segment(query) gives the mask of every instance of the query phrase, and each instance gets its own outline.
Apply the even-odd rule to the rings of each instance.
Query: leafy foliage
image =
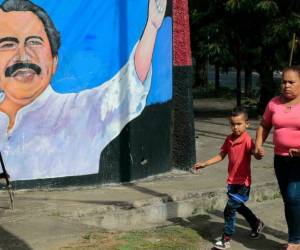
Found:
[[[268,17],[274,17],[278,14],[280,13],[279,7],[275,1],[265,0],[266,1],[261,1],[257,3],[256,7],[256,11],[260,12]]]
[[[272,76],[273,71],[279,70],[288,65],[293,34],[294,32],[298,38],[300,35],[300,15],[296,12],[300,10],[299,1],[293,0],[214,0],[208,1],[190,0],[192,53],[195,57],[208,58],[210,63],[226,69],[230,67],[234,67],[238,69],[248,69],[259,72],[261,77],[261,95],[267,96],[264,100],[268,100],[274,93]],[[300,63],[300,55],[296,45],[294,57],[294,63]]]

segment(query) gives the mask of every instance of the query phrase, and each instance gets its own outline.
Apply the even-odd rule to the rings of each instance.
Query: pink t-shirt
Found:
[[[290,148],[296,148],[300,149],[300,104],[295,105],[290,108],[288,108],[280,101],[280,97],[275,97],[269,102],[264,113],[263,118],[265,123],[270,127],[274,126],[273,140],[274,146],[275,144],[274,150],[275,154],[285,156],[287,156]]]
[[[228,174],[227,183],[230,184],[240,184],[240,185],[244,184],[247,186],[251,186],[251,170],[250,166],[251,160],[251,151],[254,147],[254,144],[251,138],[247,132],[244,132],[242,135],[235,139],[232,135],[227,136],[226,140],[221,148],[221,152],[228,154],[228,161],[229,159],[228,168]]]

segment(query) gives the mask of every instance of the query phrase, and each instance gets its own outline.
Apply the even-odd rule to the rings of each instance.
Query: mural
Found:
[[[101,152],[121,131],[126,124],[141,114],[145,106],[170,100],[172,95],[172,79],[171,22],[170,18],[164,18],[167,0],[91,0],[87,3],[83,0],[73,0],[71,5],[69,0],[36,1],[18,0],[6,0],[0,6],[0,87],[2,91],[0,106],[0,147],[7,170],[13,180],[26,180],[91,174],[99,172],[99,160]]]

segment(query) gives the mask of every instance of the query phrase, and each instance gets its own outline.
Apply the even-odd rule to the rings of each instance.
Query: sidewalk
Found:
[[[188,172],[176,170],[157,176],[124,185],[113,185],[97,187],[75,188],[69,188],[56,190],[20,191],[15,192],[15,210],[11,211],[9,207],[9,200],[6,192],[0,192],[0,233],[1,237],[0,249],[53,249],[62,244],[77,238],[83,234],[94,229],[125,230],[144,228],[171,223],[174,218],[191,216],[205,213],[205,211],[223,211],[226,199],[225,191],[227,170],[227,159],[218,164],[207,168],[198,175],[194,175]],[[208,115],[202,107],[203,103],[196,103],[195,127],[197,159],[206,159],[217,153],[225,137],[229,132],[228,122],[224,115],[227,109],[231,109],[232,102],[225,105],[221,103],[218,111]],[[262,161],[253,160],[253,171],[252,202],[277,198],[279,194],[272,167],[272,146],[270,141],[271,135],[266,147],[267,155]],[[254,137],[255,131],[258,121],[251,120],[250,134]],[[207,101],[204,107],[209,107]],[[216,101],[211,104],[217,106]]]

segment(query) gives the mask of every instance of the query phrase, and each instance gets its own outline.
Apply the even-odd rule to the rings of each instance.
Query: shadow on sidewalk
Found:
[[[134,202],[130,201],[108,200],[82,200],[78,199],[58,198],[47,198],[39,197],[28,196],[24,197],[18,197],[19,202],[20,201],[28,201],[26,200],[33,201],[31,200],[40,201],[58,201],[66,203],[71,202],[81,203],[86,204],[104,205],[111,206],[116,206],[122,209],[127,210],[132,209],[133,207],[133,203]],[[173,200],[173,199],[169,194],[165,193],[161,193],[151,189],[139,186],[133,183],[124,183],[126,184],[122,184],[122,186],[135,190],[139,192],[144,193],[150,195],[154,197],[161,198],[161,201],[165,203],[174,201]],[[86,199],[86,197],[83,198]]]
[[[172,197],[169,194],[165,193],[161,193],[148,188],[142,187],[137,185],[133,183],[124,184],[124,186],[133,189],[142,193],[148,194],[153,196],[156,197],[161,197],[165,198],[164,201],[173,201]]]
[[[121,208],[125,210],[133,208],[132,207],[132,203],[123,201],[111,200],[83,200],[77,199],[57,198],[52,198],[54,199],[48,198],[47,199],[40,197],[31,197],[33,196],[21,197],[19,195],[18,200],[19,202],[24,201],[41,201],[39,202],[48,201],[55,201],[67,203],[71,202],[87,204],[91,204],[109,206],[116,206]]]
[[[174,223],[181,226],[195,230],[202,238],[208,241],[213,245],[216,239],[220,237],[222,233],[224,222],[217,222],[215,218],[223,219],[223,213],[220,211],[212,211],[207,214],[203,215],[199,215],[187,218],[188,219],[177,218],[170,220]],[[282,243],[266,238],[265,233],[273,236],[286,242],[287,237],[286,233],[270,227],[266,225],[260,238],[256,240],[252,240],[248,238],[250,231],[249,226],[245,220],[238,218],[237,217],[235,226],[236,232],[232,240],[238,242],[243,245],[248,249],[264,250],[271,249],[278,249],[278,247],[282,246]]]
[[[25,242],[16,236],[7,231],[1,227],[0,228],[0,249],[7,250],[31,250],[32,248]]]

